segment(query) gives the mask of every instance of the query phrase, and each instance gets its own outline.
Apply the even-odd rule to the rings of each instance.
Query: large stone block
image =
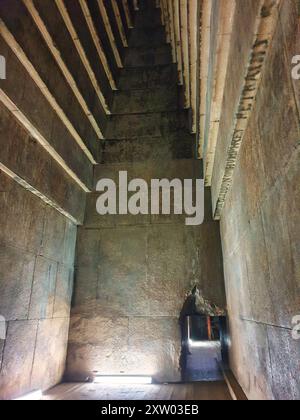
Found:
[[[151,47],[146,49],[144,48],[129,48],[125,57],[124,63],[126,67],[139,67],[154,66],[171,64],[172,62],[171,52],[169,46],[163,46],[159,47]]]
[[[247,128],[240,153],[240,159],[238,163],[239,168],[235,177],[235,186],[243,183],[243,190],[245,191],[242,204],[243,210],[249,218],[253,218],[257,213],[261,203],[267,190],[265,168],[263,163],[264,161],[264,153],[263,140],[259,128],[259,123],[261,116],[260,110],[255,108],[250,118],[248,128]]]
[[[52,159],[49,155],[26,131],[12,116],[2,104],[1,107],[0,120],[1,118],[0,131],[1,141],[3,145],[1,149],[1,162],[11,170],[26,181],[31,186],[51,200],[53,203],[69,213],[78,221],[82,221],[84,208],[84,191],[69,176],[61,166]],[[14,185],[15,195],[22,195],[24,203],[30,203],[31,211],[24,211],[20,218],[31,217],[34,221],[30,230],[27,234],[26,240],[30,241],[37,228],[42,229],[41,215],[43,208],[40,200],[24,190],[12,181]],[[36,238],[36,244],[28,244],[35,247],[40,245],[40,239]],[[18,207],[12,203],[10,211],[15,212]],[[13,197],[14,202],[18,199]],[[9,228],[13,230],[14,226]],[[15,228],[18,224],[14,224]]]
[[[284,43],[284,37],[282,32],[281,25],[278,25],[269,55],[266,62],[266,70],[263,77],[258,94],[257,99],[259,117],[258,121],[262,145],[262,157],[265,170],[266,182],[269,187],[273,186],[282,175],[284,166],[286,166],[299,142],[300,135],[299,120],[299,116],[294,99],[295,94],[292,88],[291,79],[291,62],[286,60],[286,55],[282,53],[282,46]],[[267,69],[273,69],[269,72]]]
[[[20,320],[28,318],[31,291],[33,280],[33,276],[35,264],[35,256],[22,251],[13,247],[1,245],[0,248],[0,315],[4,317],[7,321],[12,320]]]
[[[153,112],[176,111],[178,108],[178,92],[176,88],[171,89],[165,88],[159,88],[161,89],[141,90],[127,90],[116,92],[113,100],[112,113],[122,115],[150,112],[149,113]]]
[[[68,379],[86,378],[86,377],[96,373],[104,375],[115,375],[123,373],[127,366],[126,357],[128,350],[128,336],[129,332],[128,328],[129,322],[128,318],[119,318],[113,319],[97,316],[86,318],[79,316],[74,316],[71,320],[66,374]],[[95,332],[101,331],[101,335]]]
[[[151,316],[164,316],[179,317],[180,312],[184,301],[184,295],[183,280],[185,276],[185,259],[184,236],[182,226],[166,226],[160,225],[149,227],[147,258],[148,263],[147,278],[148,286],[147,290],[149,310]]]
[[[274,284],[270,276],[270,272],[268,252],[268,243],[266,246],[266,239],[262,219],[261,212],[259,212],[257,217],[251,221],[246,231],[246,235],[243,240],[245,245],[246,255],[245,255],[247,267],[248,277],[253,313],[252,312],[253,319],[259,322],[270,324],[276,323],[276,315],[277,309],[273,297]]]
[[[147,374],[153,376],[154,379],[160,382],[175,382],[180,380],[180,374],[179,363],[181,347],[181,343],[179,323],[177,318],[161,317],[156,317],[152,318],[130,318],[129,323],[130,374]]]
[[[40,33],[36,26],[32,24],[32,21],[23,5],[13,0],[10,4],[10,8],[9,13],[4,1],[5,12],[3,16],[6,23],[13,33],[16,39],[50,91],[55,97],[58,103],[70,120],[81,137],[85,140],[84,135],[85,126],[87,119],[84,113],[69,87],[68,83],[56,63],[47,46],[43,41]],[[33,82],[29,80],[30,76],[26,78],[24,97],[23,95],[23,108],[32,110],[30,116],[38,127],[43,127],[42,131],[47,139],[50,136],[54,111],[50,109],[47,100],[38,93],[39,89]],[[39,51],[39,54],[35,54],[34,51]],[[95,137],[93,143],[97,142]]]
[[[164,161],[164,165],[159,161],[125,163],[123,163],[96,165],[94,169],[94,187],[96,187],[99,180],[108,178],[113,180],[118,186],[119,182],[119,172],[123,171],[127,171],[128,182],[136,178],[142,179],[146,181],[150,188],[152,179],[169,179],[167,180],[179,179],[183,181],[186,179],[201,179],[201,165],[198,160],[190,159],[176,159]]]
[[[225,92],[219,131],[215,160],[212,185],[214,208],[215,207],[225,172],[229,146],[232,140],[235,118],[237,111],[245,80],[245,75],[249,66],[249,56],[250,56],[256,31],[257,17],[261,15],[261,2],[258,0],[244,0],[246,1],[236,3],[236,8],[231,43],[232,46],[229,58],[225,88]],[[247,28],[241,35],[241,28]]]
[[[229,312],[228,316],[229,324],[229,333],[230,337],[229,346],[229,353],[230,367],[234,375],[243,389],[247,396],[250,391],[250,386],[251,382],[249,369],[248,366],[248,352],[246,332],[245,322],[233,313]]]
[[[149,89],[169,86],[169,89],[173,89],[175,84],[177,83],[177,72],[176,65],[170,64],[165,65],[153,67],[127,68],[122,69],[118,85],[119,89]]]
[[[272,376],[267,329],[266,325],[255,322],[243,320],[231,313],[229,314],[230,328],[230,363],[232,371],[239,382],[249,400],[274,400],[272,389]]]
[[[73,287],[74,271],[73,269],[63,265],[59,263],[58,268],[55,295],[54,309],[53,314],[53,318],[69,318],[70,314],[71,303]]]
[[[200,226],[195,228],[191,227],[185,227],[184,232],[185,262],[186,272],[183,282],[185,289],[197,283],[204,296],[204,297],[219,307],[224,308],[226,305],[223,268],[223,262],[219,226],[218,222],[205,222]]]
[[[148,259],[147,250],[147,230],[141,227],[127,227],[123,228],[118,228],[105,232],[101,232],[100,244],[98,261],[99,271],[97,295],[100,305],[101,314],[118,317],[123,316],[140,316],[149,314],[149,304],[151,301],[150,293],[151,289],[147,275],[147,263]]]
[[[232,316],[252,320],[252,297],[250,293],[250,289],[248,275],[246,259],[247,254],[245,245],[242,241],[240,247],[230,256],[226,255],[224,262],[224,274],[225,278],[226,294],[228,310]]]
[[[10,399],[18,397],[31,391],[32,390],[30,380],[34,355],[38,322],[39,321],[17,321],[8,323],[7,336],[3,354],[2,367],[0,377],[0,399]]]
[[[29,75],[24,68],[23,71],[26,74],[24,82],[25,89],[23,97],[21,102],[15,102],[19,108],[28,119],[39,131],[48,141],[51,139],[51,135],[53,126],[53,122],[56,117],[57,119],[55,112],[44,95],[42,95],[40,89],[32,79],[30,75]],[[17,58],[14,59],[18,60]]]
[[[2,195],[0,204],[1,208],[1,215],[0,222],[1,226],[0,233],[1,242],[4,244],[10,244],[15,247],[29,251],[33,253],[38,253],[39,251],[42,238],[43,230],[44,211],[45,207],[40,200],[14,182],[13,180],[2,173],[0,176]]]
[[[10,57],[11,63],[9,68],[16,68],[15,72],[12,71],[10,77],[2,83],[2,89],[6,93],[25,116],[54,149],[60,154],[67,164],[86,185],[89,186],[92,166],[89,160],[52,107],[40,89],[21,64],[16,56]],[[24,49],[27,56],[31,61],[48,88],[49,76],[55,71],[59,70],[52,56],[45,43],[41,41],[39,32],[35,25],[33,25],[26,12],[23,5],[13,0],[7,8],[8,2],[5,0],[1,6],[6,11],[2,13],[4,21],[12,31],[17,40]],[[34,47],[40,54],[33,54]],[[84,113],[78,118],[85,119]],[[55,91],[51,93],[56,97]],[[58,87],[55,83],[55,89]],[[18,86],[22,82],[22,86]]]
[[[55,292],[57,276],[57,271],[58,265],[57,263],[42,257],[37,257],[34,275],[34,279],[32,288],[32,292],[30,304],[29,317],[31,319],[43,319],[52,318],[53,314],[54,305],[55,299]]]
[[[6,61],[6,69],[10,69],[6,73],[6,79],[1,81],[1,89],[10,97],[12,101],[16,101],[17,103],[23,99],[25,88],[25,80],[27,80],[27,76],[21,63],[16,57],[13,51],[9,47],[2,37],[0,40],[0,45],[1,55],[5,57]]]
[[[129,214],[125,215],[119,215],[121,214],[113,215],[108,214],[106,215],[100,215],[97,211],[96,205],[97,200],[100,196],[100,193],[92,193],[87,196],[86,214],[84,223],[85,227],[93,229],[96,228],[111,228],[119,226],[137,226],[150,224],[151,215],[133,215]],[[119,200],[117,198],[117,209],[119,205]],[[130,197],[134,194],[132,193],[127,195]]]
[[[102,152],[102,161],[104,164],[115,163],[128,163],[146,161],[159,161],[160,163],[175,159],[194,159],[194,153],[193,149],[194,143],[194,136],[188,134],[184,132],[179,132],[173,135],[162,137],[151,137],[116,140],[109,140],[105,142]]]
[[[243,348],[244,352],[244,364],[239,367],[246,372],[247,382],[244,382],[244,386],[246,386],[247,396],[250,400],[270,400],[274,399],[271,385],[272,379],[268,337],[267,330],[267,326],[265,325],[253,322],[248,322],[244,321],[241,326],[244,330],[243,335],[243,340],[245,340],[245,345]],[[239,334],[238,330],[235,334]]]
[[[268,326],[268,336],[272,376],[272,389],[275,400],[299,400],[300,396],[300,382],[299,378],[300,360],[300,350],[299,341],[293,340],[291,330],[278,328]]]
[[[142,2],[140,6],[144,9],[148,9],[137,13],[135,20],[135,28],[142,29],[146,29],[146,28],[150,30],[159,26],[161,26],[161,19],[160,10],[156,8],[155,7],[155,1],[151,0],[145,0],[147,1],[143,3]],[[152,20],[149,20],[149,15],[150,13],[151,19]]]
[[[129,48],[142,47],[146,48],[149,47],[158,47],[166,44],[166,35],[165,28],[160,25],[156,27],[150,28],[145,26],[141,27],[137,27],[130,35],[129,40]]]
[[[66,223],[66,218],[50,207],[47,207],[45,214],[45,223],[43,237],[41,247],[40,255],[58,262],[63,262],[63,255],[65,235]]]
[[[2,338],[0,338],[0,372],[2,368],[3,354],[5,344],[5,340],[2,335]],[[5,332],[6,335],[6,330],[7,326],[5,321],[0,321],[0,326],[1,332]]]
[[[263,223],[269,266],[270,280],[270,291],[275,319],[275,325],[289,328],[290,326],[292,317],[299,312],[300,305],[299,296],[300,289],[299,272],[297,277],[296,261],[294,259],[293,250],[296,246],[291,242],[291,238],[289,234],[289,219],[298,216],[290,213],[290,207],[287,203],[289,196],[283,183],[280,181],[272,191],[268,198],[263,204],[262,209]],[[297,244],[298,239],[294,238]],[[293,203],[293,196],[291,201]]]
[[[82,267],[91,267],[95,268],[99,266],[100,241],[102,235],[102,231],[90,229],[85,229],[81,227],[78,229],[78,233],[76,249],[77,256],[76,261],[76,266],[81,268]]]
[[[87,267],[83,266],[84,267],[78,266],[75,271],[74,288],[72,305],[73,307],[72,313],[81,314],[83,310],[88,311],[96,305],[97,294],[98,286],[99,268],[92,266]]]
[[[298,147],[293,156],[286,170],[286,174],[283,182],[281,203],[284,205],[284,213],[286,216],[286,222],[288,227],[292,256],[292,264],[294,276],[297,286],[299,292],[296,292],[299,298],[296,305],[300,308],[300,257],[300,251],[299,242],[300,230],[298,214],[300,205],[300,192],[298,187],[297,187],[300,174],[299,162],[300,152],[300,148]]]

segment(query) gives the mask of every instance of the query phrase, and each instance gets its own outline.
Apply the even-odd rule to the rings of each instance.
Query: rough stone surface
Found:
[[[137,90],[125,90],[117,92],[115,95],[112,108],[112,112],[119,115],[131,113],[159,112],[168,111],[177,111],[178,91],[175,89],[168,89],[168,87],[162,88],[163,87],[157,89]]]
[[[284,1],[280,10],[280,16],[265,67],[256,101],[243,142],[233,180],[221,218],[221,233],[223,246],[225,278],[231,338],[230,358],[232,370],[250,399],[299,399],[299,342],[292,339],[292,318],[300,312],[299,233],[299,147],[299,122],[297,84],[291,77],[291,61],[299,29],[299,20],[295,2]],[[221,161],[226,155],[221,141],[218,145],[215,174],[219,176]],[[218,190],[218,179],[215,175],[213,193]],[[229,89],[225,101],[234,101]],[[221,129],[220,139],[227,129],[224,125]],[[237,60],[235,56],[231,65],[236,65]],[[237,29],[237,35],[241,38],[241,32]]]
[[[11,320],[26,319],[28,316],[31,294],[31,288],[33,280],[35,265],[35,256],[12,247],[2,245],[0,248],[0,275],[1,281],[0,285],[1,305],[1,315],[7,320]]]
[[[163,137],[167,134],[173,133],[181,129],[186,129],[188,125],[186,118],[186,111],[179,111],[177,112],[167,112],[147,114],[131,114],[120,116],[116,115],[112,115],[109,122],[106,134],[106,137],[112,139],[124,139],[154,136],[155,137]]]
[[[228,76],[226,80],[225,89],[225,93],[222,108],[222,114],[218,138],[218,146],[216,152],[212,186],[213,204],[213,208],[215,208],[223,177],[225,172],[226,162],[228,155],[228,149],[231,142],[234,128],[234,120],[238,110],[238,106],[249,64],[249,58],[253,44],[256,31],[257,18],[261,12],[261,4],[260,0],[246,0],[241,2],[236,2],[235,22],[231,40],[231,49],[227,72]],[[241,28],[248,28],[243,33],[241,37]]]
[[[15,119],[1,102],[0,109],[0,122],[1,163],[7,167],[13,172],[22,178],[34,188],[40,192],[57,205],[66,211],[78,221],[82,221],[84,210],[84,191],[67,175],[62,167],[53,159],[49,155],[27,132]],[[49,120],[49,109],[48,114],[43,117]],[[39,110],[40,108],[31,107],[31,109]],[[40,176],[43,172],[43,177]]]
[[[73,288],[74,269],[67,266],[59,264],[57,274],[57,278],[56,285],[54,306],[53,313],[53,318],[69,318],[70,314],[71,301]]]
[[[0,340],[1,369],[0,378],[0,399],[11,399],[38,388],[46,389],[60,382],[65,366],[71,298],[73,285],[73,268],[77,227],[55,210],[47,206],[37,197],[25,190],[11,179],[2,174],[0,178],[1,203],[0,269],[0,315],[5,317],[7,329],[6,341]]]
[[[167,160],[180,159],[178,158],[190,159],[194,157],[194,150],[193,136],[182,131],[182,132],[174,136],[164,137],[149,137],[119,140],[108,140],[103,144],[102,151],[102,158],[105,163],[118,163],[126,162],[130,163],[134,162],[154,160],[162,162]]]
[[[12,52],[7,65],[14,69],[13,73],[8,72],[8,77],[5,81],[1,81],[1,86],[5,94],[8,95],[16,106],[46,140],[60,155],[73,172],[89,187],[92,175],[92,164],[75,140],[58,115],[53,109],[45,97],[40,89],[29,75],[26,70],[20,63],[17,57]],[[21,81],[16,83],[15,80]],[[21,96],[20,91],[23,92]]]
[[[46,390],[52,387],[61,381],[65,370],[66,350],[67,352],[66,343],[68,338],[69,322],[68,316],[63,318],[55,319],[48,319],[39,321],[36,343],[35,354],[32,370],[31,381],[31,385],[32,389],[39,389]]]
[[[3,353],[2,366],[0,378],[0,393],[1,399],[10,399],[21,395],[28,392],[32,389],[30,384],[32,367],[34,356],[38,321],[13,321],[8,323],[7,336]]]
[[[125,66],[130,67],[142,67],[153,66],[166,65],[171,63],[171,51],[169,46],[162,46],[158,47],[152,47],[144,48],[146,47],[134,48],[130,48],[127,53],[125,59]]]
[[[235,169],[232,187],[228,194],[221,218],[221,234],[224,259],[223,264],[219,224],[212,220],[211,200],[215,208],[223,177],[235,118],[261,11],[262,0],[245,0],[236,2],[233,30],[212,185],[212,195],[206,190],[206,216],[203,225],[196,228],[186,227],[182,216],[99,216],[96,212],[96,182],[103,177],[117,179],[119,170],[127,170],[130,178],[141,177],[149,182],[153,178],[200,178],[202,164],[193,160],[195,139],[188,131],[188,111],[179,111],[180,93],[177,83],[177,73],[154,0],[144,0],[130,35],[124,70],[117,69],[102,28],[102,19],[96,18],[95,24],[114,76],[120,75],[118,91],[113,94],[78,3],[71,0],[64,1],[99,84],[113,113],[107,118],[54,0],[33,0],[76,83],[107,139],[103,147],[22,2],[17,0],[1,0],[0,6],[1,17],[97,161],[102,156],[102,164],[94,168],[15,54],[1,36],[0,49],[7,61],[7,79],[1,82],[1,88],[48,141],[83,182],[94,191],[88,195],[84,224],[79,230],[75,271],[74,264],[77,227],[58,212],[4,174],[0,175],[0,330],[6,329],[6,338],[0,341],[0,399],[10,399],[38,388],[46,389],[61,381],[64,373],[68,341],[66,379],[85,380],[96,374],[152,375],[157,381],[179,381],[180,332],[178,317],[186,295],[195,285],[206,299],[221,308],[226,307],[223,275],[224,271],[229,319],[230,366],[249,399],[300,400],[300,345],[292,336],[292,317],[300,314],[299,180],[300,98],[300,82],[291,78],[292,57],[300,53],[300,27],[298,1],[290,0],[280,2],[278,23],[267,55],[261,82]],[[85,195],[81,189],[1,104],[0,109],[0,162],[80,222],[84,219]],[[218,37],[215,29],[218,13],[218,2],[214,0],[215,13],[211,22],[212,65]],[[71,319],[70,314],[74,270],[75,282]],[[121,39],[117,34],[116,42],[123,58]],[[97,1],[88,1],[92,13]],[[207,101],[215,99],[208,92]],[[111,5],[107,5],[111,18]]]
[[[176,65],[170,64],[164,66],[150,67],[124,68],[121,73],[118,85],[120,89],[149,89],[156,88],[160,86],[166,87],[168,85],[170,90],[177,81],[177,70]]]
[[[129,47],[135,48],[138,47],[158,47],[166,43],[166,37],[165,30],[162,26],[160,22],[156,27],[149,27],[145,26],[141,27],[137,27],[137,29],[131,33],[129,40]],[[137,26],[139,24],[136,22]]]
[[[101,151],[99,139],[87,115],[87,110],[82,108],[38,28],[23,2],[3,0],[0,5],[1,18],[12,36],[11,41],[18,44],[61,109],[55,110],[36,82],[4,38],[0,38],[0,51],[6,60],[7,72],[6,79],[0,81],[2,96],[6,95],[53,148],[65,164],[58,163],[59,159],[52,158],[43,146],[29,134],[27,130],[1,101],[0,108],[0,162],[5,169],[0,175],[0,325],[3,329],[3,316],[6,321],[7,335],[5,340],[0,339],[0,399],[12,399],[37,388],[46,389],[60,382],[64,373],[73,283],[74,264],[77,228],[74,223],[82,224],[84,215],[86,195],[82,187],[67,172],[65,166],[71,169],[86,186],[92,188],[93,165],[63,121],[63,112],[98,163]],[[104,135],[108,118],[60,13],[53,0],[35,0],[34,4],[50,35],[57,50],[70,72],[84,99],[89,112],[93,114]],[[109,105],[111,106],[112,90],[100,62],[79,4],[66,1],[66,6],[99,84]],[[111,51],[106,55],[115,77],[119,74]],[[109,41],[103,38],[104,31],[99,30],[99,37],[107,51]],[[99,21],[95,26],[103,29],[103,22]],[[122,46],[117,38],[118,47],[122,55]]]
[[[88,195],[85,222],[78,232],[75,285],[71,318],[66,377],[71,380],[82,380],[97,374],[151,375],[158,381],[178,381],[181,377],[179,363],[181,350],[179,316],[187,293],[196,284],[210,301],[221,307],[226,307],[222,262],[221,242],[218,223],[212,221],[209,189],[206,193],[206,216],[204,225],[194,228],[185,226],[184,217],[175,215],[157,216],[144,215],[134,216],[99,216],[96,211],[96,201],[99,195],[96,191]],[[153,48],[146,47],[152,42],[145,34],[151,34],[146,25],[138,47],[129,47],[121,75],[122,86],[132,90],[128,95],[120,91],[115,98],[115,111],[124,115],[112,115],[108,124],[106,147],[103,154],[103,164],[94,167],[94,189],[99,180],[105,178],[114,179],[118,185],[119,171],[128,171],[128,179],[141,178],[149,183],[153,179],[191,179],[202,178],[201,162],[192,159],[191,146],[195,140],[188,132],[187,113],[178,111],[176,79],[168,80],[168,90],[158,90],[173,72],[170,48],[164,43]],[[139,36],[134,34],[135,28],[132,33],[133,45]],[[161,112],[161,107],[166,107],[165,112]],[[167,66],[156,66],[163,63]]]

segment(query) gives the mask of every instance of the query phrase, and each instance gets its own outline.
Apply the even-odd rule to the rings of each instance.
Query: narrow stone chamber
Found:
[[[84,224],[78,233],[74,296],[72,309],[66,375],[69,380],[82,380],[97,373],[101,375],[151,375],[156,380],[162,382],[182,380],[179,366],[181,347],[179,316],[186,294],[196,283],[207,298],[218,306],[226,307],[219,223],[212,220],[210,189],[206,189],[206,215],[204,224],[198,227],[186,227],[184,215],[98,216],[95,203],[100,194],[95,191],[88,195]],[[180,89],[178,85],[176,65],[172,64],[171,47],[167,43],[159,21],[160,11],[152,6],[146,7],[137,14],[135,26],[131,33],[125,59],[125,66],[120,75],[120,90],[115,93],[112,107],[113,113],[108,123],[107,136],[102,154],[103,163],[94,168],[94,188],[100,179],[107,178],[118,181],[119,171],[128,171],[128,179],[141,178],[150,183],[151,179],[198,179],[202,177],[200,162],[195,159],[195,136],[189,133],[188,113],[180,108]]]
[[[181,329],[179,318],[189,293],[194,289],[197,314],[228,316],[229,374],[241,399],[282,400],[300,400],[298,325],[292,322],[300,316],[299,189],[300,88],[297,59],[300,53],[300,25],[298,0],[0,0],[0,399],[13,399],[34,390],[51,390],[44,398],[102,399],[125,395],[128,400],[157,395],[169,398],[230,399],[227,383],[205,384],[162,384],[180,381]],[[201,226],[185,226],[186,215],[99,215],[96,209],[98,180],[108,178],[117,181],[121,171],[127,171],[129,180],[142,177],[150,186],[152,179],[205,179],[205,220]],[[95,375],[151,375],[157,383],[150,388],[107,390],[88,383]],[[198,364],[189,357],[190,377],[194,379]],[[208,318],[193,323],[202,331],[209,325]],[[200,360],[211,370],[210,352]],[[64,381],[85,382],[76,388]],[[194,345],[195,355],[201,354],[201,346]]]

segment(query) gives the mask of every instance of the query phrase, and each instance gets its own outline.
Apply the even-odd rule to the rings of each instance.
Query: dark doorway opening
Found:
[[[209,316],[195,314],[186,316],[181,320],[182,340],[182,348],[181,361],[182,379],[184,382],[205,381],[216,381],[223,380],[223,376],[220,368],[220,364],[227,365],[228,361],[227,342],[227,322],[226,317],[214,316]]]

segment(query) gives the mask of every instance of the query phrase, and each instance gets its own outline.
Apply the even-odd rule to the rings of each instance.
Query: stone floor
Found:
[[[47,392],[44,396],[43,400],[93,400],[104,401],[121,400],[125,401],[152,400],[183,400],[187,401],[216,400],[232,400],[225,382],[213,382],[210,383],[176,384],[154,385],[134,385],[126,386],[118,385],[86,384],[63,384],[58,386]]]

